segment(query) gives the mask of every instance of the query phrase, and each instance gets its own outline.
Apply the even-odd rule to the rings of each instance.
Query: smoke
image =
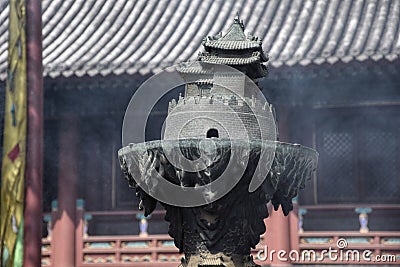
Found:
[[[269,76],[261,82],[263,91],[270,102],[276,106],[278,120],[287,114],[287,129],[279,129],[286,131],[288,141],[315,147],[320,154],[318,171],[312,182],[306,185],[306,189],[300,193],[299,204],[346,204],[361,205],[390,203],[395,204],[400,202],[398,179],[399,166],[398,162],[399,156],[400,92],[399,65],[383,59],[379,61],[368,60],[361,63],[355,60],[348,63],[339,62],[332,65],[327,63],[321,65],[282,67],[277,69],[271,68]],[[392,220],[387,224],[383,224],[383,218],[392,216],[394,211],[382,212],[374,220],[375,229],[398,229],[398,221]],[[317,229],[323,219],[330,217],[317,212],[313,214],[308,214],[309,229]],[[356,218],[347,228],[353,228]],[[329,224],[326,229],[333,226]]]

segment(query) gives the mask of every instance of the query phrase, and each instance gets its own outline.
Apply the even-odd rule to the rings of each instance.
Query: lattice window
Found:
[[[399,139],[391,129],[386,129],[386,131],[382,129],[364,133],[361,138],[362,145],[360,159],[360,165],[363,171],[361,178],[364,184],[365,198],[369,200],[380,199],[391,199],[399,194],[400,190],[400,183],[394,179],[399,172],[399,154],[397,148],[397,140]]]
[[[319,203],[365,203],[369,202],[380,203],[398,203],[400,199],[400,126],[400,109],[352,109],[332,110],[321,112],[320,117],[316,122],[316,135],[317,149],[320,154],[317,178],[317,198]]]
[[[353,160],[354,156],[354,152],[353,137],[351,133],[347,132],[331,132],[327,130],[322,133],[322,143],[319,150],[320,154],[320,166],[318,174],[324,178],[322,179],[318,179],[318,184],[319,188],[318,193],[319,197],[328,200],[334,200],[338,199],[347,200],[354,200],[356,190],[354,182],[355,173]]]

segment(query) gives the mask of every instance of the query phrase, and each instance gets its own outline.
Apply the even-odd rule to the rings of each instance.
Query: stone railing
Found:
[[[103,236],[83,237],[79,248],[77,246],[77,266],[106,266],[121,266],[121,262],[126,266],[178,266],[180,261],[181,256],[168,235],[152,235],[147,237],[131,236]]]
[[[368,215],[377,210],[400,210],[400,205],[370,205],[366,207],[360,207],[352,205],[318,205],[295,207],[294,211],[289,214],[290,236],[290,248],[285,257],[289,259],[284,263],[299,264],[395,264],[400,262],[400,231],[374,231],[374,229],[368,229]],[[173,239],[166,234],[158,235],[147,235],[146,230],[146,220],[140,216],[141,212],[131,211],[114,211],[86,212],[82,208],[78,208],[76,213],[77,221],[75,239],[75,259],[76,267],[124,266],[128,267],[145,266],[178,266],[182,256],[173,244]],[[353,231],[308,231],[303,229],[303,224],[307,219],[307,211],[314,210],[330,210],[353,210],[355,218],[359,217],[360,228]],[[128,216],[137,218],[141,231],[140,235],[89,235],[90,221],[97,217],[104,217],[111,218],[117,216]],[[51,222],[52,214],[45,214],[44,219],[49,235],[42,239],[42,266],[52,266],[52,254]],[[252,252],[254,259],[256,259],[259,251],[265,249],[265,241],[263,235],[260,242]],[[362,258],[365,251],[371,251],[371,260],[367,261]],[[338,259],[329,258],[329,249],[339,251],[333,256],[337,255]],[[255,260],[259,265],[267,264],[265,260]],[[338,249],[338,243],[345,245],[342,249]],[[156,211],[160,214],[160,220],[165,211]],[[356,259],[358,253],[360,260]],[[379,255],[379,260],[375,257]]]
[[[393,210],[400,213],[400,205],[370,205],[366,206],[348,205],[316,205],[314,206],[303,206],[297,209],[292,218],[293,225],[297,222],[297,227],[291,227],[291,249],[298,252],[293,252],[292,256],[297,259],[291,263],[305,264],[370,264],[374,265],[383,264],[400,264],[400,231],[375,231],[368,226],[368,215],[374,211]],[[360,228],[353,231],[307,231],[303,229],[303,225],[307,218],[307,212],[311,210],[325,210],[334,210],[338,212],[346,210],[350,211],[354,210],[354,216],[359,218]]]
[[[75,267],[101,267],[105,266],[114,267],[120,266],[131,267],[167,267],[172,266],[177,267],[181,261],[182,255],[174,245],[173,240],[168,234],[151,235],[146,232],[146,227],[142,226],[147,223],[141,212],[133,211],[107,211],[85,212],[82,207],[77,209],[76,213],[77,221],[75,237]],[[89,235],[90,222],[95,217],[115,217],[117,216],[135,216],[138,220],[139,226],[141,233],[138,235]],[[51,222],[52,214],[44,214],[44,222],[47,226],[47,236],[42,238],[42,266],[53,267],[52,260],[56,252],[52,251],[51,243],[52,239]],[[262,235],[260,243],[253,251],[253,256],[256,257],[258,250],[262,248],[263,237]],[[166,211],[155,211],[156,216],[163,217]]]

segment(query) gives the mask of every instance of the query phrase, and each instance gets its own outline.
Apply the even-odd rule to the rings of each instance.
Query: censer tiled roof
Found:
[[[391,61],[398,59],[400,52],[400,0],[359,0],[355,1],[341,0],[252,0],[245,1],[181,0],[160,1],[156,0],[141,1],[127,0],[43,0],[43,55],[44,75],[54,77],[61,75],[66,76],[101,75],[157,71],[162,67],[197,58],[198,52],[203,50],[202,43],[204,37],[227,31],[238,11],[246,27],[246,31],[262,39],[263,50],[270,56],[270,67],[275,68],[285,66],[329,63],[385,59]],[[0,2],[0,78],[4,80],[6,76],[8,36],[7,30],[9,9],[7,0]],[[216,47],[224,45],[217,41],[210,40],[207,45]],[[241,48],[244,43],[231,40],[232,47]],[[244,46],[257,45],[259,40],[255,39]]]
[[[231,65],[242,65],[254,63],[259,62],[261,61],[260,54],[259,52],[255,52],[254,54],[248,57],[225,57],[210,55],[203,55],[199,56],[199,61],[204,61],[210,63],[222,64]]]
[[[241,50],[260,47],[260,41],[248,41],[250,42],[242,41],[224,41],[224,42],[217,40],[207,40],[207,42],[205,42],[205,46],[213,48],[222,49]]]

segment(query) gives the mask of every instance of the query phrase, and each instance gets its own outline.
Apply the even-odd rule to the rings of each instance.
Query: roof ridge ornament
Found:
[[[241,27],[244,32],[244,28],[245,28],[243,20],[240,20],[239,12],[238,10],[234,19],[234,24],[239,24]]]
[[[220,40],[229,41],[248,41],[244,32],[244,25],[243,21],[240,20],[238,16],[236,16],[233,23],[228,30],[226,34],[221,37]]]

